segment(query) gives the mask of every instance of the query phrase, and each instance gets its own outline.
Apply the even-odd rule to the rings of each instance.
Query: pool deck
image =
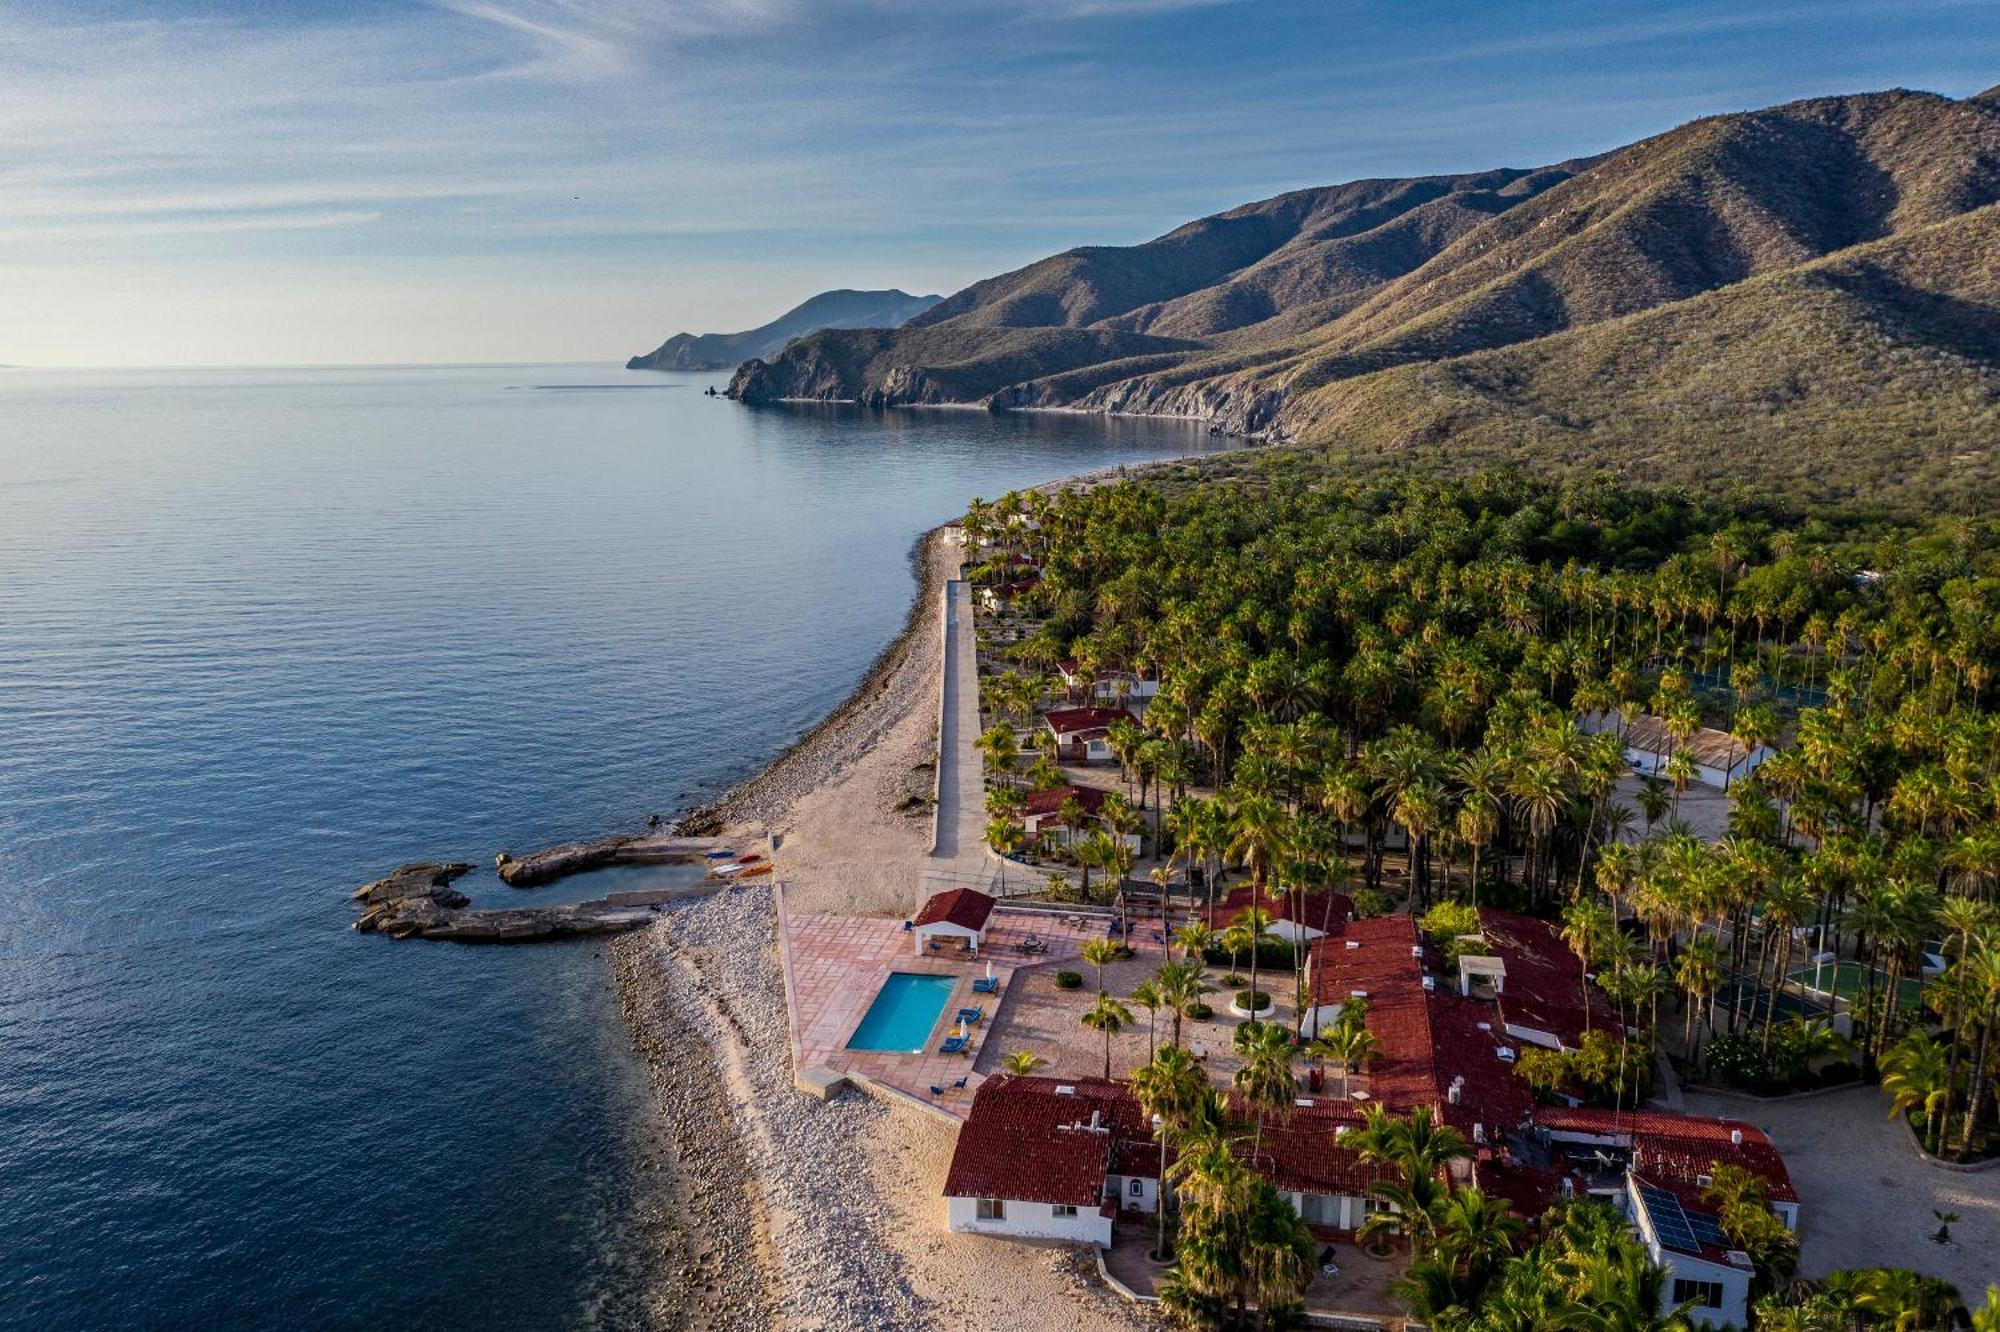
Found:
[[[819,1068],[860,1075],[963,1119],[984,1074],[974,1071],[1015,972],[1075,962],[1085,941],[1106,936],[1106,921],[1087,917],[1081,925],[1065,923],[1061,910],[1041,911],[1002,907],[995,911],[977,961],[952,953],[917,955],[900,919],[788,913],[781,888],[777,896],[779,945],[785,976],[795,1075]],[[890,972],[949,975],[957,982],[923,1053],[851,1050],[847,1044]],[[963,1054],[945,1055],[938,1050],[959,1008],[982,1007],[985,1019],[969,1028],[973,1040]],[[971,987],[991,963],[998,992],[975,995]],[[1045,954],[1024,953],[1022,943],[1032,934],[1048,944]],[[963,1090],[952,1086],[960,1077],[967,1080]]]

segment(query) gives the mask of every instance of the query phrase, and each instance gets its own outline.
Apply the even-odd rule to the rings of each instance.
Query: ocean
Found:
[[[490,874],[492,855],[631,828],[717,793],[773,757],[847,694],[908,613],[913,540],[978,496],[1083,470],[1205,449],[1207,438],[1174,423],[838,408],[746,409],[699,391],[720,379],[575,365],[234,371],[0,372],[0,1326],[44,1329],[282,1327],[557,1328],[616,1322],[647,1267],[646,1234],[634,1228],[635,1125],[648,1114],[647,1090],[615,1007],[601,942],[476,949],[353,934],[349,892],[407,859],[461,859],[481,867],[461,883],[481,906],[596,895],[588,877],[521,894]]]

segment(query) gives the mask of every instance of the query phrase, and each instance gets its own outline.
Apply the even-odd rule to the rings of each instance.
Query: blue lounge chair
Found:
[[[947,1054],[956,1054],[963,1053],[969,1045],[970,1037],[954,1035],[946,1038],[940,1048],[940,1053]]]
[[[968,1081],[968,1076],[962,1076],[951,1084],[954,1089],[965,1089]]]
[[[983,1008],[976,1007],[958,1009],[956,1021],[961,1024],[969,1025],[979,1022],[983,1016]]]
[[[972,984],[971,988],[974,993],[985,994],[997,994],[999,986],[998,977],[976,978]]]
[[[929,1093],[934,1098],[941,1098],[944,1093],[944,1088],[939,1085],[933,1084],[929,1086]]]

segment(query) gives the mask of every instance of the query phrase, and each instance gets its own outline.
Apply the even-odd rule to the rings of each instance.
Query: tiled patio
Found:
[[[1002,1000],[1016,971],[1041,966],[1053,971],[1075,963],[1084,941],[1107,935],[1105,918],[1004,907],[995,911],[977,959],[952,951],[918,956],[899,919],[788,913],[779,894],[779,934],[786,975],[795,1070],[802,1072],[820,1066],[863,1075],[963,1117],[984,1074],[974,1070],[982,1050],[994,1031]],[[891,971],[957,976],[958,981],[922,1053],[850,1050],[846,1045]],[[986,1018],[970,1028],[971,1045],[957,1056],[938,1053],[958,1008],[982,1007]],[[1134,922],[1134,947],[1158,963],[1161,951],[1148,926]],[[997,994],[974,994],[971,983],[985,974],[989,963],[998,982]],[[1045,943],[1048,951],[1037,955],[1022,948],[1031,936]],[[964,1090],[951,1086],[959,1077],[968,1079]],[[943,1088],[942,1096],[931,1096],[931,1087]]]

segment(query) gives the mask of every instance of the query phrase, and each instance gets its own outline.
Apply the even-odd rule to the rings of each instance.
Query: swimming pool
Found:
[[[893,972],[884,981],[873,1002],[846,1045],[848,1049],[917,1052],[925,1050],[929,1037],[955,986],[954,976]]]

